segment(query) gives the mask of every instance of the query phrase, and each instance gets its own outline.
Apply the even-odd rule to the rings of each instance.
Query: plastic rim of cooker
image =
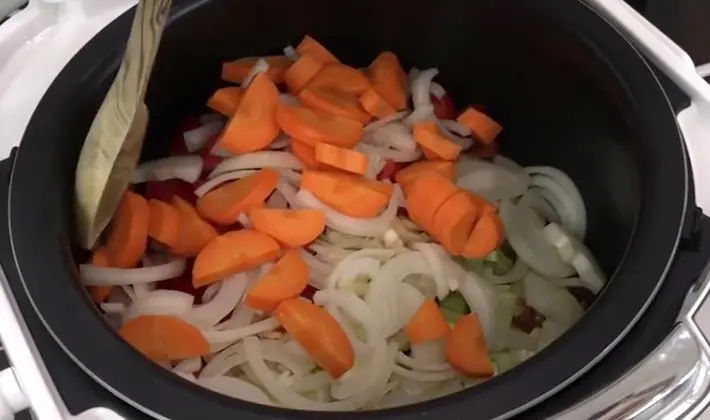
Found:
[[[33,111],[56,76],[79,49],[104,27],[135,4],[134,0],[1,0],[0,18],[27,3],[25,8],[11,15],[0,28],[0,158],[7,157],[11,149],[19,144]],[[560,420],[575,420],[591,418],[617,418],[614,413],[626,419],[710,420],[710,262],[688,294],[674,327],[664,341],[642,361],[621,378],[580,403],[555,417]],[[693,170],[697,205],[710,215],[710,166],[702,158],[710,159],[710,86],[700,77],[710,75],[710,65],[696,67],[689,55],[622,0],[583,0],[635,43],[638,49],[690,97],[691,105],[678,114],[677,119],[685,139]],[[12,366],[0,372],[0,419],[12,418],[15,413],[30,407],[38,419],[124,419],[119,414],[99,406],[76,415],[70,414],[49,375],[8,286],[0,267],[0,336]]]

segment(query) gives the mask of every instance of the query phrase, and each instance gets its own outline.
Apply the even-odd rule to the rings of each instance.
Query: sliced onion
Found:
[[[248,228],[250,224],[248,216],[244,213],[240,213],[238,216],[237,220],[244,228]]]
[[[188,293],[172,290],[161,290],[151,291],[147,296],[141,299],[136,299],[123,314],[123,321],[125,322],[133,318],[144,315],[172,315],[181,316],[189,312],[194,302],[194,297]]]
[[[471,136],[472,130],[468,127],[462,124],[455,120],[438,120],[440,126],[451,132],[456,135],[466,137]]]
[[[411,130],[399,123],[391,123],[368,131],[363,137],[362,142],[375,146],[389,147],[403,152],[417,150],[417,144],[413,137]]]
[[[402,121],[405,126],[410,127],[419,122],[424,122],[435,119],[434,108],[430,103],[429,105],[423,106],[417,108]]]
[[[441,372],[430,372],[414,371],[406,369],[400,366],[395,366],[392,372],[398,375],[411,380],[423,382],[440,382],[448,380],[453,378],[457,375],[453,370]]]
[[[417,288],[407,283],[404,282],[399,285],[396,298],[396,321],[395,326],[399,330],[409,323],[409,322],[429,296],[426,296],[420,292]]]
[[[582,239],[586,232],[586,211],[582,201],[577,201],[569,198],[565,189],[552,178],[545,175],[533,175],[531,185],[539,189],[539,193],[546,201],[550,203],[560,217],[560,223],[568,230],[578,238]]]
[[[80,264],[79,269],[83,284],[94,286],[115,286],[157,282],[177,277],[183,273],[186,267],[186,263],[185,259],[177,259],[168,263],[156,266],[131,269],[125,269],[106,267],[102,267],[90,264]]]
[[[193,357],[191,358],[185,359],[180,362],[173,368],[173,372],[196,373],[202,368],[202,361],[200,357]]]
[[[594,258],[590,250],[581,242],[561,227],[555,223],[551,223],[542,230],[545,237],[557,250],[563,261],[567,262],[573,266],[579,275],[580,279],[590,291],[596,294],[601,290],[606,282],[606,277]]]
[[[374,121],[370,123],[364,127],[363,132],[366,133],[375,130],[384,126],[391,123],[399,121],[407,116],[409,112],[407,111],[401,111],[394,114]]]
[[[221,118],[219,120],[205,124],[195,129],[184,132],[183,136],[187,150],[192,153],[201,149],[207,144],[210,138],[220,133],[224,127],[224,123]]]
[[[443,260],[450,260],[446,255],[444,250],[440,246],[433,243],[416,243],[411,248],[421,251],[431,268],[431,272],[435,281],[437,298],[441,300],[445,298],[450,293],[449,282],[445,275],[444,265],[448,263]]]
[[[501,203],[499,208],[501,219],[505,228],[507,239],[519,258],[536,271],[546,276],[562,278],[574,274],[574,269],[561,258],[558,252],[548,241],[543,232],[541,224],[535,213],[528,207],[514,204],[504,199]]]
[[[196,155],[186,155],[184,156],[174,156],[143,163],[137,167],[133,173],[133,177],[132,181],[134,184],[152,181],[163,181],[173,179],[180,179],[190,183],[197,181],[201,174],[203,166],[203,161],[201,157]]]
[[[303,164],[291,153],[280,151],[260,151],[252,153],[237,156],[227,159],[219,164],[209,175],[208,178],[212,179],[225,173],[249,169],[256,169],[267,168],[303,170]]]
[[[241,300],[246,290],[247,284],[247,279],[245,273],[239,273],[225,279],[213,299],[206,303],[194,307],[185,317],[189,322],[202,327],[210,327],[216,324],[231,312]]]
[[[299,253],[306,262],[309,267],[310,274],[309,279],[309,284],[317,289],[324,289],[328,286],[326,280],[333,268],[332,264],[321,261],[306,251],[302,250],[298,250]]]
[[[546,176],[552,179],[565,193],[557,192],[557,194],[565,197],[571,207],[581,220],[582,236],[577,237],[582,240],[586,229],[586,220],[587,222],[586,210],[582,196],[575,184],[569,176],[559,169],[548,166],[532,166],[524,169],[530,174],[537,174]]]
[[[259,74],[267,72],[270,66],[264,59],[259,59],[250,70],[248,74],[244,78],[241,83],[241,87],[244,89],[247,89],[255,77]]]
[[[384,234],[389,228],[397,214],[397,211],[401,197],[401,191],[398,185],[395,185],[395,190],[386,209],[378,216],[374,218],[363,219],[350,217],[334,210],[320,202],[314,195],[307,190],[301,189],[296,196],[297,207],[304,208],[322,210],[326,213],[326,225],[340,232],[352,235],[361,236],[379,236]]]
[[[358,275],[365,272],[371,279],[380,268],[380,261],[384,261],[392,258],[395,254],[394,250],[369,248],[357,251],[350,254],[334,267],[327,280],[326,284],[326,288],[330,289],[345,286],[353,281]]]
[[[403,366],[408,368],[412,370],[426,372],[438,372],[447,371],[451,370],[451,366],[447,363],[431,363],[425,362],[421,360],[416,360],[411,357],[400,351],[397,355],[397,362]]]
[[[474,142],[472,138],[452,132],[447,126],[452,126],[459,130],[466,127],[458,127],[451,123],[460,124],[455,121],[448,120],[448,124],[444,125],[441,121],[437,119],[436,122],[440,132],[447,138],[460,146],[461,146],[462,150],[467,150],[473,146]]]
[[[114,302],[102,302],[99,306],[105,313],[110,314],[119,314],[123,313],[126,309],[126,305],[124,303]]]
[[[430,95],[433,78],[437,76],[439,72],[437,68],[432,68],[418,72],[411,82],[412,101],[415,109],[431,106],[431,102]]]
[[[279,102],[285,105],[297,106],[300,105],[298,98],[292,95],[288,94],[280,94],[279,98]]]
[[[423,155],[419,148],[404,151],[384,146],[374,146],[361,141],[354,149],[369,156],[372,155],[392,160],[396,162],[412,162],[417,160]]]
[[[458,285],[458,290],[471,310],[477,314],[481,323],[484,334],[487,341],[491,341],[494,334],[495,324],[494,292],[491,286],[477,276],[475,273],[466,271],[458,267],[456,267],[460,274]]]
[[[286,148],[291,142],[291,138],[283,133],[282,133],[267,147],[272,150]]]
[[[542,195],[548,192],[535,187],[530,187],[520,199],[518,203],[520,205],[529,207],[535,211],[547,221],[552,222],[559,223],[561,219],[560,216],[555,209]]]
[[[213,189],[217,187],[223,183],[234,180],[243,178],[256,173],[259,170],[241,170],[243,171],[227,172],[215,177],[209,180],[194,190],[196,197],[201,197]]]
[[[215,330],[204,330],[202,331],[205,338],[211,343],[216,343],[233,342],[242,338],[273,330],[279,327],[280,324],[276,318],[270,317],[260,321],[256,322],[244,327],[237,327],[229,329]]]
[[[289,58],[294,61],[297,61],[300,57],[296,50],[293,46],[289,45],[287,45],[283,50],[285,56]]]
[[[584,312],[583,308],[574,297],[565,288],[557,288],[553,286],[543,278],[533,273],[528,273],[523,280],[523,285],[524,297],[527,304],[548,319],[553,320],[564,328],[568,328],[582,316]]]
[[[295,377],[293,378],[293,382],[290,387],[293,390],[300,393],[314,391],[329,386],[333,382],[333,378],[325,371],[319,371],[305,376]]]
[[[491,283],[499,285],[508,284],[515,282],[523,278],[529,270],[529,267],[522,259],[518,258],[512,268],[505,274],[501,276],[495,274],[492,268],[485,268],[482,270],[482,274],[485,279]]]
[[[507,170],[497,165],[481,160],[476,161],[470,161],[467,166],[467,172],[459,172],[459,177],[457,181],[458,186],[473,192],[484,197],[490,201],[495,201],[503,199],[509,199],[523,195],[530,185],[530,177],[523,173],[517,174]]]
[[[216,392],[235,398],[242,400],[265,405],[275,405],[262,390],[256,386],[237,378],[225,376],[219,376],[213,377],[201,378],[196,381],[197,384]]]

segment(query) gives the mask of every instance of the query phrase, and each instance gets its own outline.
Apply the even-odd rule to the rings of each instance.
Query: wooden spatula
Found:
[[[90,249],[109,222],[123,194],[131,181],[132,174],[139,158],[148,122],[148,110],[144,102],[145,93],[172,0],[139,0],[123,59],[117,75],[93,122],[81,151],[75,177],[75,201],[76,225],[80,246]]]

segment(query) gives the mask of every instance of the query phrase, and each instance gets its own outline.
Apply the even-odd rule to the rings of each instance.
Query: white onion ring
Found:
[[[270,317],[260,321],[256,322],[244,327],[237,327],[229,329],[215,330],[203,330],[202,332],[205,338],[211,343],[217,343],[232,342],[240,339],[246,337],[273,330],[279,327],[280,324],[276,318]]]
[[[194,302],[194,296],[183,292],[172,290],[156,290],[151,292],[143,298],[134,300],[123,314],[123,322],[136,317],[144,315],[170,315],[181,316],[189,312]]]
[[[558,223],[560,222],[560,216],[555,209],[542,195],[547,192],[536,187],[532,187],[525,192],[518,202],[519,205],[525,206],[529,207],[535,211],[547,221]]]
[[[268,147],[270,150],[283,149],[290,145],[291,141],[290,137],[283,133],[281,133]]]
[[[462,124],[455,120],[438,120],[440,126],[454,134],[464,137],[468,137],[472,135],[472,130],[468,127]]]
[[[445,276],[445,272],[444,268],[445,264],[444,259],[448,260],[452,263],[441,246],[433,243],[416,243],[411,248],[421,251],[427,262],[430,266],[432,275],[436,284],[436,293],[439,300],[443,299],[448,295],[450,291],[448,279]]]
[[[397,113],[374,121],[365,126],[362,133],[366,133],[375,130],[384,126],[391,123],[396,122],[406,117],[410,113],[407,111],[401,111]]]
[[[248,74],[244,78],[240,84],[243,89],[247,89],[255,77],[259,74],[267,72],[270,66],[264,59],[259,59],[250,70]]]
[[[529,270],[529,267],[522,259],[518,258],[512,268],[505,274],[500,276],[495,274],[491,268],[485,268],[482,270],[482,274],[485,279],[491,283],[499,285],[508,284],[515,282],[523,278]]]
[[[209,175],[208,178],[212,179],[225,173],[249,169],[258,169],[265,168],[303,170],[303,164],[292,154],[288,152],[278,151],[259,151],[229,158],[220,163]]]
[[[393,373],[408,379],[420,382],[442,382],[454,378],[457,374],[452,370],[440,372],[431,372],[415,371],[406,369],[400,366],[394,366]]]
[[[130,269],[126,269],[107,267],[102,267],[91,264],[80,264],[79,270],[83,284],[91,286],[119,286],[146,283],[152,283],[177,277],[185,271],[186,265],[185,259],[176,259],[168,263],[156,266]]]
[[[530,185],[530,178],[525,172],[517,173],[512,172],[492,163],[481,160],[470,160],[466,166],[466,172],[459,172],[459,177],[457,181],[458,186],[480,195],[491,201],[495,201],[503,199],[509,199],[523,195]]]
[[[195,383],[205,388],[224,395],[241,400],[264,405],[275,405],[263,391],[258,387],[240,379],[228,376],[219,376],[217,377],[209,377],[196,379]]]
[[[202,365],[202,361],[200,357],[194,357],[186,359],[181,361],[173,368],[173,372],[196,373],[201,369]]]
[[[180,179],[190,183],[197,181],[201,174],[203,166],[203,161],[201,157],[196,155],[187,155],[183,156],[174,156],[151,161],[140,164],[133,172],[132,183],[136,184],[151,181],[163,181],[173,179]]]
[[[374,274],[370,269],[371,267],[369,263],[364,264],[360,262],[363,259],[372,260],[376,259],[381,261],[385,261],[391,258],[395,255],[395,251],[387,249],[378,249],[370,248],[357,251],[350,254],[334,267],[327,279],[325,288],[330,289],[334,289],[340,287],[344,284],[343,280],[350,280],[346,276],[354,277],[361,271],[355,271],[352,269],[367,268],[367,274]]]
[[[397,363],[403,366],[415,371],[426,372],[442,372],[451,370],[451,366],[447,363],[427,363],[422,361],[418,361],[400,351],[397,355]]]
[[[364,134],[361,142],[374,146],[389,147],[404,152],[410,152],[417,149],[417,144],[413,137],[411,130],[399,123],[391,123],[371,130]]]
[[[412,101],[415,109],[431,106],[431,101],[430,97],[433,78],[437,76],[439,72],[437,68],[432,68],[418,72],[411,82]]]
[[[441,120],[436,119],[435,121],[437,124],[439,131],[448,139],[460,146],[461,146],[462,150],[467,150],[473,146],[474,142],[472,138],[452,132],[447,126],[451,126],[461,131],[465,131],[465,127],[458,127],[459,123],[451,120],[447,120],[448,125],[444,125]]]
[[[567,262],[573,266],[579,275],[581,281],[585,283],[586,287],[597,295],[606,282],[606,277],[594,258],[590,250],[584,244],[571,234],[555,223],[551,223],[543,229],[543,233],[546,238],[557,250],[563,261]]]
[[[203,327],[210,327],[216,324],[231,312],[232,312],[245,293],[247,285],[247,279],[245,273],[239,273],[225,279],[213,299],[206,303],[193,307],[191,311],[185,315],[186,320],[196,325]]]
[[[544,197],[555,209],[560,216],[562,224],[566,228],[579,239],[583,239],[586,232],[587,222],[586,209],[580,193],[570,178],[563,172],[557,169],[549,167],[531,167],[526,170],[532,174],[532,185],[541,189],[549,191],[550,195]]]
[[[494,289],[489,285],[476,274],[465,270],[456,264],[449,266],[453,269],[458,272],[458,290],[466,302],[470,309],[478,315],[486,340],[490,342],[492,340],[495,329]]]
[[[279,102],[286,105],[295,106],[299,106],[300,104],[299,100],[295,96],[288,94],[280,94],[279,97]]]
[[[203,148],[208,142],[211,137],[220,133],[224,127],[224,121],[221,119],[207,123],[203,123],[203,125],[195,129],[184,132],[183,136],[186,147],[189,152],[193,153]]]

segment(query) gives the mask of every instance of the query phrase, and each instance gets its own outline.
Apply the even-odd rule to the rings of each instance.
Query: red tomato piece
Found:
[[[498,152],[499,147],[497,142],[493,142],[489,144],[484,143],[476,141],[472,147],[471,152],[476,156],[486,159],[490,159],[494,157]]]
[[[431,102],[434,108],[434,112],[436,117],[440,119],[455,120],[456,116],[455,109],[453,101],[449,95],[445,94],[440,100],[433,95],[431,95]]]
[[[404,163],[398,162],[388,159],[385,165],[381,171],[377,176],[377,180],[383,180],[388,179],[394,182],[394,178],[397,172],[407,165]]]

